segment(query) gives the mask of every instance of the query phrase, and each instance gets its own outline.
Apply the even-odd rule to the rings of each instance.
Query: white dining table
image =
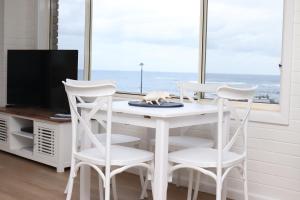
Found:
[[[183,107],[173,108],[159,108],[137,107],[128,105],[128,101],[114,101],[112,105],[112,122],[125,124],[155,129],[155,155],[154,178],[152,187],[154,200],[167,200],[168,170],[169,165],[168,160],[168,142],[169,132],[171,128],[175,128],[191,126],[204,124],[215,123],[218,121],[218,111],[217,106],[213,105],[185,103]],[[85,200],[90,199],[90,169],[87,165],[81,168],[80,179],[80,199]],[[229,111],[225,110],[224,121],[224,126],[227,133],[222,133],[228,136],[229,122],[230,118]],[[95,116],[103,119],[105,116],[104,112],[99,111]],[[224,137],[223,145],[227,142],[228,137]]]

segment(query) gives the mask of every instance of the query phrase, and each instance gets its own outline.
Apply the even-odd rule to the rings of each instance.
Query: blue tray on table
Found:
[[[158,108],[170,108],[183,107],[184,105],[185,104],[174,102],[161,102],[160,105],[156,104],[150,104],[143,101],[130,101],[127,103],[131,106],[143,107]]]

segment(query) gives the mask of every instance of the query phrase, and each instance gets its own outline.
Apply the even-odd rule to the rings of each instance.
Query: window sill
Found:
[[[289,122],[288,115],[283,115],[285,114],[281,112],[280,105],[276,104],[268,104],[258,103],[254,103],[252,107],[252,109],[249,120],[252,122],[264,123],[282,125],[288,125]],[[237,107],[239,107],[242,109],[245,105],[245,103],[241,102],[236,102]],[[210,100],[204,99],[199,102],[208,103],[210,103]]]
[[[254,122],[263,123],[273,124],[280,125],[288,125],[289,123],[289,121],[288,116],[286,116],[282,113],[279,111],[261,110],[255,110],[255,108],[252,112],[251,110],[250,121]]]
[[[264,123],[282,125],[288,125],[289,121],[288,116],[288,114],[283,114],[285,113],[281,112],[281,106],[278,104],[269,104],[257,103],[253,103],[252,108],[252,109],[249,120],[253,122]],[[242,102],[236,102],[237,106],[241,108],[245,107],[244,106]]]
[[[280,105],[276,104],[270,104],[254,103],[253,105],[253,109],[250,116],[250,121],[254,122],[263,123],[273,124],[282,125],[288,125],[289,122],[288,115],[281,112],[280,109]],[[121,100],[138,99],[142,99],[143,96],[142,96],[138,94],[131,94],[117,93],[113,96],[115,100]],[[211,100],[205,99],[199,101],[202,103],[211,103]],[[238,107],[243,108],[244,103],[240,102],[236,102]]]
[[[127,93],[121,93],[117,92],[114,96],[114,100],[122,100],[137,99],[142,99],[143,97],[143,96],[139,94]]]

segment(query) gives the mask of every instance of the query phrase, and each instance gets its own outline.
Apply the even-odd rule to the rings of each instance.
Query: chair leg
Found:
[[[116,175],[112,177],[112,186],[113,198],[114,200],[118,200],[117,190],[116,181]]]
[[[245,160],[244,165],[243,175],[244,187],[244,200],[248,200],[248,184],[247,169],[247,163]]]
[[[71,177],[69,180],[68,190],[66,200],[71,200],[73,187],[74,179],[74,177]]]
[[[217,182],[216,187],[216,200],[221,200],[222,198],[222,184],[221,177],[217,177],[217,179],[216,184]]]
[[[149,182],[150,182],[152,189],[152,196],[154,196],[153,185],[153,175],[154,163],[153,161],[149,164],[151,165],[151,169],[148,169],[147,172],[144,183],[142,186],[142,192],[140,198],[141,199],[147,198],[148,197],[147,192],[147,190]]]
[[[74,180],[75,174],[74,167],[75,169],[75,162],[74,157],[71,162],[72,163],[71,166],[70,174],[69,179],[67,185],[67,195],[66,200],[71,200],[73,187]]]
[[[104,194],[103,185],[103,181],[101,177],[99,177],[99,198],[100,200],[104,200]]]
[[[150,180],[146,180],[142,187],[142,192],[140,198],[141,199],[147,198],[147,189],[149,181]]]
[[[176,171],[172,173],[176,174],[176,179],[174,179],[174,180],[176,187],[180,187],[182,184],[182,170],[176,170]],[[169,147],[169,151],[171,152],[179,150],[179,149],[176,148],[172,149],[170,148],[172,147]]]
[[[72,155],[71,161],[70,174],[68,180],[67,185],[65,189],[65,193],[67,193],[67,195],[66,199],[69,200],[71,199],[72,195],[73,186],[75,174],[75,159]]]
[[[147,188],[147,184],[146,186],[147,180],[144,179],[144,174],[142,169],[140,167],[139,170],[140,181],[142,189],[142,193],[144,193],[141,197],[142,198],[146,198],[148,197]],[[145,192],[144,191],[145,189]]]
[[[70,180],[70,176],[69,176],[67,184],[64,191],[64,194],[67,194]]]
[[[143,171],[140,167],[139,170],[139,175],[141,186],[143,186],[144,182],[145,182],[144,177]]]
[[[110,200],[110,180],[108,177],[105,182],[105,200]]]
[[[142,168],[137,169],[139,170],[140,182],[142,190],[142,194],[140,198],[143,199],[143,198],[147,198],[148,196],[147,189],[147,185],[146,188],[145,192],[143,191],[146,183],[148,181],[144,179],[144,175],[143,170]],[[143,149],[142,142],[139,142],[138,147],[139,149]],[[149,148],[152,153],[153,149],[153,144],[152,146],[150,142],[149,147]]]
[[[191,200],[192,196],[193,184],[193,179],[194,181],[193,176],[193,171],[191,168],[189,171],[189,178],[188,191],[187,200]]]
[[[175,181],[176,181],[176,187],[180,187],[181,185],[181,177],[182,173],[181,175],[181,170],[178,170],[174,173],[177,173],[177,177]]]
[[[197,200],[198,196],[199,188],[200,186],[201,172],[198,171],[197,174],[196,181],[194,189],[193,198],[193,200]]]

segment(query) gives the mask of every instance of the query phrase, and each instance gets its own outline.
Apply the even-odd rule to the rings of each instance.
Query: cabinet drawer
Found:
[[[8,120],[5,118],[0,116],[0,143],[5,143],[5,145],[8,141]]]
[[[51,158],[55,158],[56,156],[57,151],[56,140],[56,133],[57,131],[55,126],[51,126],[51,125],[38,122],[34,125],[35,132],[34,130],[34,151],[35,155],[39,155],[45,157]]]

